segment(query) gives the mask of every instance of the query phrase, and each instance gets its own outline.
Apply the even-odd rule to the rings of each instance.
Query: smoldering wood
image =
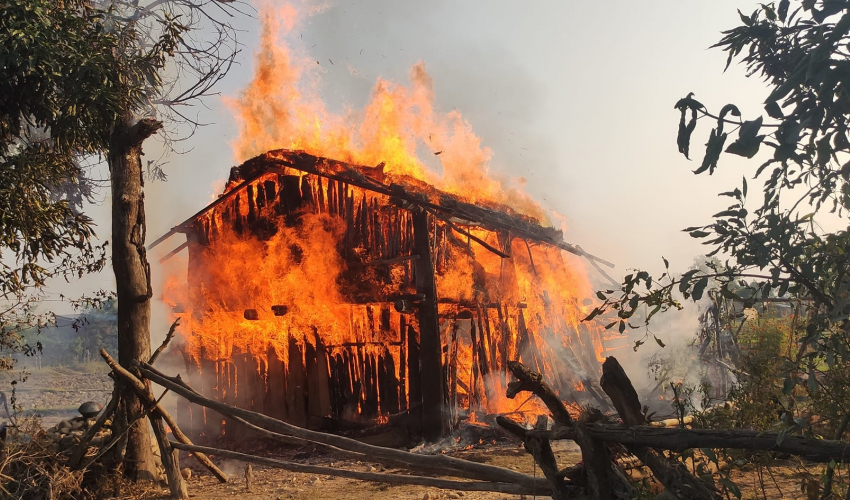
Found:
[[[405,410],[408,408],[407,392],[408,375],[407,377],[408,357],[409,350],[407,336],[408,336],[406,319],[403,315],[399,315],[399,341],[400,345],[399,350],[399,403],[400,410]]]
[[[573,426],[574,422],[573,419],[560,399],[553,390],[543,378],[541,374],[530,370],[517,361],[512,361],[508,363],[508,367],[517,380],[508,384],[507,393],[507,397],[512,399],[521,392],[526,391],[532,392],[535,395],[545,404],[554,417],[556,422],[567,427]]]
[[[289,419],[296,425],[305,426],[307,422],[307,412],[305,403],[305,396],[306,380],[302,355],[301,347],[294,338],[290,337],[289,341],[288,352],[289,358],[286,364],[287,378],[287,407]]]
[[[251,407],[254,411],[265,413],[265,383],[267,367],[267,362],[260,356],[252,355],[249,376]]]

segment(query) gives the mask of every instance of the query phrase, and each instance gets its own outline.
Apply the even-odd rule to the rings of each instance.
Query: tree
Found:
[[[112,197],[112,262],[117,284],[119,364],[137,372],[137,362],[148,360],[151,354],[149,325],[150,321],[150,300],[153,294],[145,248],[144,173],[141,159],[143,141],[164,127],[163,121],[152,117],[158,111],[172,124],[188,124],[191,128],[200,125],[179,109],[208,94],[229,69],[238,50],[234,30],[226,20],[239,10],[229,1],[222,3],[210,0],[153,0],[149,2],[114,0],[110,4],[110,18],[121,31],[122,42],[118,56],[124,63],[121,77],[146,87],[145,99],[125,106],[119,110],[110,133],[107,159],[109,166]],[[123,471],[131,478],[144,479],[156,477],[147,424],[142,404],[132,389],[126,386],[121,392],[117,423],[129,427]],[[202,30],[210,30],[213,34],[208,41],[201,37],[184,35]],[[163,79],[170,74],[171,80]]]
[[[58,277],[69,280],[102,268],[106,261],[106,245],[93,246],[94,229],[92,220],[80,211],[88,186],[80,160],[107,150],[112,125],[121,109],[143,100],[145,88],[120,77],[120,66],[116,56],[122,39],[105,27],[103,13],[83,0],[50,1],[44,0],[11,1],[2,0],[0,4],[0,184],[0,297],[6,304],[0,312],[0,348],[22,349],[20,332],[34,325],[43,326],[50,318],[35,308],[48,279]]]
[[[2,202],[10,201],[0,220],[0,246],[13,254],[20,267],[3,267],[0,285],[5,298],[12,297],[9,313],[31,317],[32,301],[19,299],[29,286],[42,287],[49,276],[72,276],[103,267],[106,248],[92,248],[92,221],[71,206],[70,197],[56,198],[57,191],[81,193],[83,169],[77,163],[83,156],[104,154],[109,166],[113,208],[112,262],[116,277],[118,305],[119,362],[131,369],[150,356],[149,326],[151,289],[149,266],[145,256],[144,173],[158,175],[157,166],[142,169],[142,141],[171,123],[172,132],[187,124],[189,133],[200,124],[181,109],[207,94],[228,70],[238,50],[234,30],[226,21],[239,10],[236,3],[207,0],[95,1],[0,0],[0,67],[4,73],[0,96],[0,146]],[[124,473],[133,478],[155,478],[146,420],[133,390],[123,390],[117,425],[128,425]],[[212,37],[196,36],[203,29]],[[59,262],[50,268],[44,262]]]
[[[739,12],[742,24],[723,33],[723,38],[713,46],[728,52],[727,67],[737,59],[747,66],[749,77],[762,77],[769,85],[763,115],[745,121],[735,104],[726,104],[715,114],[689,94],[675,103],[680,115],[677,143],[680,153],[689,158],[692,135],[699,121],[713,121],[703,158],[695,174],[714,173],[724,152],[748,158],[764,158],[754,170],[752,178],[761,181],[762,200],[748,198],[747,176],[735,189],[720,194],[732,201],[728,208],[714,215],[710,224],[684,229],[712,249],[708,255],[728,258],[706,270],[692,269],[679,276],[672,275],[664,258],[665,272],[657,278],[640,269],[625,277],[620,288],[597,292],[602,304],[591,313],[591,318],[612,310],[618,317],[609,327],[624,330],[648,325],[654,314],[683,307],[674,292],[679,292],[685,299],[700,300],[712,279],[719,283],[719,293],[728,298],[754,300],[740,295],[741,283],[760,297],[776,296],[803,299],[807,309],[802,328],[795,332],[798,350],[784,362],[785,392],[804,391],[821,396],[831,392],[825,384],[848,385],[850,381],[839,376],[850,361],[850,238],[845,228],[850,207],[850,141],[847,136],[850,117],[850,3],[842,1],[784,0],[762,6],[749,16]],[[844,437],[850,418],[850,403],[837,395],[831,402],[838,412],[832,422],[835,440]]]

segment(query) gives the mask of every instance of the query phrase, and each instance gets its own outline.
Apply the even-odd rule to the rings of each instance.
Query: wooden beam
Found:
[[[420,339],[420,365],[423,408],[422,412],[423,426],[423,436],[426,440],[433,441],[439,439],[447,428],[443,410],[442,360],[442,346],[438,322],[437,295],[431,251],[428,213],[424,210],[412,213],[414,233],[414,253],[421,257],[414,261],[417,293],[425,295],[418,308],[418,316]]]

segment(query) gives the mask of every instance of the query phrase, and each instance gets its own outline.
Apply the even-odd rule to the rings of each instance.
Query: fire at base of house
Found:
[[[563,251],[604,262],[563,241],[562,233],[500,204],[468,201],[407,176],[388,174],[381,168],[357,166],[296,151],[275,150],[233,168],[224,195],[151,245],[156,246],[174,233],[184,233],[188,241],[167,257],[188,246],[188,287],[172,287],[165,294],[179,309],[186,338],[185,358],[190,384],[228,404],[258,411],[305,427],[338,430],[360,425],[405,423],[411,435],[435,439],[478,413],[512,413],[533,417],[546,411],[538,402],[505,399],[508,360],[517,360],[544,374],[564,401],[601,401],[596,383],[605,348],[601,327],[580,321],[590,312],[590,288],[581,268],[568,264]],[[184,429],[196,434],[233,436],[241,431],[226,419],[188,410]]]

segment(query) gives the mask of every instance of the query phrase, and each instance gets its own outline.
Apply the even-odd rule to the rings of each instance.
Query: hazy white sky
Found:
[[[691,174],[698,165],[710,126],[706,120],[695,132],[690,163],[676,151],[678,115],[673,103],[689,92],[714,111],[729,101],[738,104],[745,116],[757,115],[766,94],[762,82],[744,78],[742,68],[734,66],[724,74],[725,53],[708,47],[720,39],[720,31],[740,24],[736,8],[750,14],[758,3],[727,0],[655,0],[650,2],[488,1],[466,2],[330,1],[329,8],[293,31],[291,45],[319,61],[324,82],[319,90],[331,108],[363,106],[378,76],[405,83],[411,65],[422,60],[433,78],[437,109],[459,109],[494,155],[490,169],[507,176],[526,178],[528,193],[567,218],[565,239],[617,264],[615,278],[634,266],[658,271],[663,254],[674,268],[685,269],[703,249],[680,229],[707,222],[710,215],[727,206],[716,194],[737,186],[745,172],[752,174],[753,165],[724,155],[719,172],[712,177]],[[181,145],[192,150],[169,158],[167,182],[147,185],[148,242],[154,239],[213,200],[235,160],[229,144],[236,134],[235,123],[220,99],[211,98],[198,110],[200,121],[213,122]],[[258,31],[257,19],[237,19],[244,45],[238,64],[217,89],[224,95],[236,98],[251,76]],[[109,232],[108,200],[93,212],[104,237]],[[112,286],[111,270],[85,283]],[[184,241],[179,235],[160,247],[166,252]],[[154,328],[166,329],[164,317],[158,317]],[[155,157],[157,146],[150,142],[145,149]]]

